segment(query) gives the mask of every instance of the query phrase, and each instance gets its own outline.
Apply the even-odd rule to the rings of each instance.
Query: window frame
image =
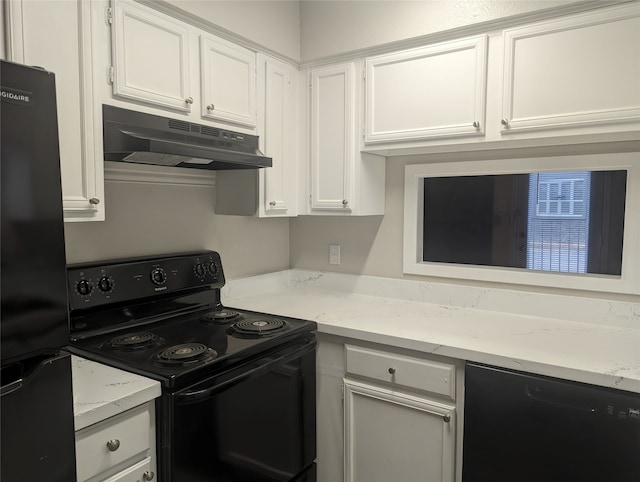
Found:
[[[405,166],[403,253],[403,273],[407,274],[443,278],[495,282],[516,285],[524,285],[625,294],[640,294],[640,251],[632,248],[640,246],[640,161],[640,152],[614,153],[480,161],[448,162],[425,164],[410,164]],[[598,171],[627,170],[627,185],[625,205],[622,266],[621,275],[584,274],[531,271],[521,268],[511,268],[422,261],[423,205],[424,196],[422,179],[426,177],[438,177],[507,174],[523,174],[539,172],[579,171],[582,170]]]

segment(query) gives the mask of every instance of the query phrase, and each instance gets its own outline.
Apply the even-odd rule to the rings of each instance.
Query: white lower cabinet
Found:
[[[76,432],[76,465],[78,482],[148,482],[156,479],[154,402],[149,402],[90,426]]]
[[[345,482],[452,482],[454,478],[455,428],[455,407],[421,397],[411,395],[380,386],[344,379],[345,459]]]
[[[450,482],[461,481],[462,426],[464,362],[397,348],[378,345],[318,333],[317,370],[317,461],[319,482]]]

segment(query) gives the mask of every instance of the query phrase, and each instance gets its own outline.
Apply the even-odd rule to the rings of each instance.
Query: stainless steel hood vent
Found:
[[[258,147],[258,137],[250,135],[199,124],[152,115],[103,104],[104,160],[178,167],[217,170],[240,169],[253,169],[272,166],[272,158],[263,156]]]

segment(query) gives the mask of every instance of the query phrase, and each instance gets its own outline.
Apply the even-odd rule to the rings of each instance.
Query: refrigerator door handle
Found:
[[[0,397],[4,397],[4,396],[14,392],[21,389],[23,385],[23,379],[21,378],[1,387],[0,388]]]

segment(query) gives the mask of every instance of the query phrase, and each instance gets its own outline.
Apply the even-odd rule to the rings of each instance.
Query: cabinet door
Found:
[[[355,123],[355,63],[346,63],[311,70],[311,210],[351,210],[353,165],[354,161]]]
[[[179,111],[189,112],[193,99],[190,92],[189,65],[189,37],[187,25],[140,5],[119,0],[115,0],[114,4],[112,37],[113,51],[113,95]]]
[[[415,140],[442,137],[479,135],[484,132],[486,68],[486,49],[487,39],[485,35],[476,37],[367,58],[366,63],[366,143]]]
[[[94,112],[93,89],[92,42],[92,11],[90,3],[79,0],[64,2],[42,2],[20,1],[6,2],[9,41],[7,59],[15,62],[40,66],[55,73],[64,215],[65,221],[104,220],[104,188],[102,150],[96,144],[94,136],[94,124],[100,121],[101,112]]]
[[[297,172],[295,107],[297,70],[293,67],[259,53],[258,58],[259,73],[258,104],[260,106],[259,127],[261,150],[273,160],[271,168],[260,170],[260,185],[263,190],[260,196],[259,214],[267,216],[295,216],[297,212]]]
[[[455,429],[455,407],[379,387],[345,379],[345,482],[452,482],[454,475]]]
[[[252,127],[256,127],[256,54],[250,50],[217,37],[202,35],[200,39],[201,49],[201,67],[202,113],[203,117],[229,123]]]
[[[612,8],[539,23],[534,25],[506,30],[504,34],[504,67],[502,119],[502,134],[527,130],[611,124],[619,126],[631,122],[637,123],[640,115],[640,11],[636,5]]]

